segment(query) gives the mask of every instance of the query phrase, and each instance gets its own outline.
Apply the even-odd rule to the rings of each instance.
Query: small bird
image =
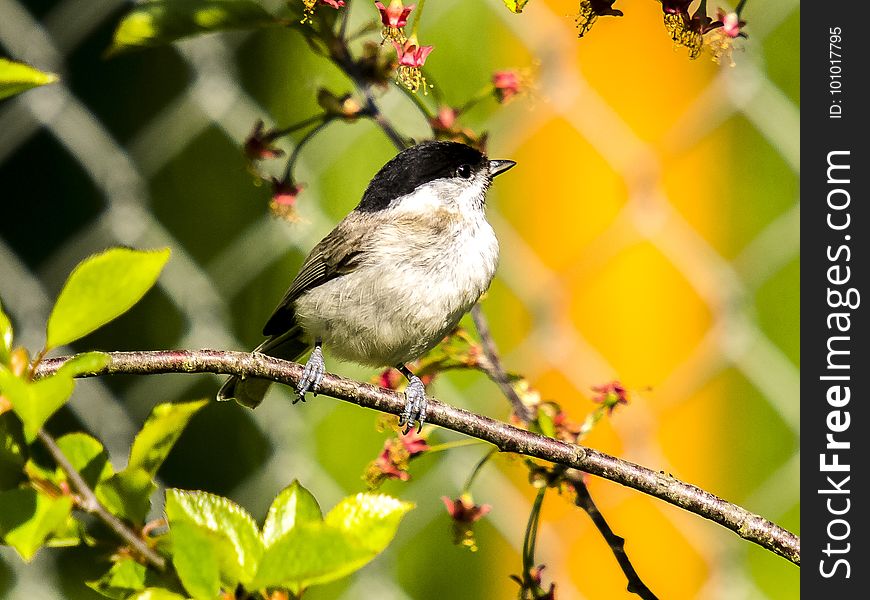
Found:
[[[310,391],[316,394],[325,371],[322,347],[338,358],[376,367],[395,367],[407,378],[406,405],[398,423],[410,430],[416,420],[421,428],[426,418],[426,400],[423,382],[405,366],[433,348],[452,330],[488,288],[496,271],[499,251],[497,238],[485,215],[485,197],[494,177],[517,164],[510,160],[490,160],[478,150],[457,142],[427,141],[401,151],[372,178],[360,202],[308,255],[291,285],[262,331],[268,338],[253,351],[283,359],[296,360],[313,347],[296,390],[300,400]],[[262,401],[270,382],[262,379],[230,377],[217,394],[219,400],[233,399],[252,408]]]

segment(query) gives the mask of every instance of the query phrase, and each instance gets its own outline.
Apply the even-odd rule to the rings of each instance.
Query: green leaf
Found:
[[[184,600],[188,597],[177,594],[171,590],[183,591],[177,580],[176,574],[172,571],[161,573],[146,567],[128,556],[121,556],[108,572],[98,579],[86,582],[86,585],[103,596],[117,600],[125,600],[130,598],[177,599]]]
[[[0,305],[0,364],[8,365],[12,351],[13,335],[13,328],[10,320],[3,310],[1,302]]]
[[[320,523],[312,521],[297,522],[296,526],[268,546],[263,556],[253,587],[288,587],[296,593],[311,585],[324,583],[341,578],[357,570],[370,561],[387,546],[394,537],[401,519],[414,506],[384,495],[376,494],[359,494],[341,501]]]
[[[72,498],[66,497],[52,498],[33,489],[13,489],[0,494],[0,535],[5,543],[13,547],[25,561],[30,561],[52,532],[64,523],[72,510]]]
[[[147,588],[130,597],[128,600],[187,600],[186,596],[181,595],[162,588]]]
[[[221,586],[221,555],[225,555],[227,540],[210,530],[200,527],[193,522],[182,519],[171,522],[170,528],[172,543],[172,562],[184,587],[193,598],[213,599],[219,594]]]
[[[41,71],[22,63],[14,62],[6,59],[0,58],[0,100],[25,91],[32,88],[55,82],[59,78],[54,74]]]
[[[135,593],[146,588],[146,567],[132,559],[126,557],[113,565],[108,572],[99,579],[86,582],[87,586],[104,596],[116,600],[123,600]]]
[[[72,272],[61,291],[47,324],[46,350],[70,343],[92,332],[127,311],[154,285],[170,254],[169,248],[153,251],[141,251],[124,248],[114,248],[83,260]]]
[[[12,404],[13,409],[23,423],[26,442],[31,444],[35,439],[38,431],[51,416],[66,403],[72,394],[74,387],[73,376],[99,369],[107,364],[108,356],[102,353],[94,352],[77,356],[67,362],[53,375],[31,382],[16,376],[4,365],[0,363],[0,393],[4,394]]]
[[[57,374],[64,375],[73,378],[79,377],[86,374],[94,374],[101,371],[110,364],[111,358],[107,353],[93,351],[76,355],[68,360],[58,369]]]
[[[0,390],[12,403],[13,409],[22,421],[23,425],[25,438],[28,444],[34,441],[39,430],[49,417],[65,404],[71,395],[74,387],[73,379],[66,374],[57,373],[32,383],[17,377],[3,365],[0,365]]]
[[[262,532],[263,541],[268,546],[299,524],[306,523],[320,523],[323,519],[320,507],[313,495],[298,482],[294,481],[291,485],[280,492],[270,507]]]
[[[506,7],[512,12],[516,14],[522,13],[523,10],[529,1],[530,0],[503,0]]]
[[[153,477],[190,420],[201,408],[207,404],[208,400],[202,400],[186,403],[167,403],[156,406],[135,439],[131,448],[127,469],[141,468]]]
[[[31,394],[28,382],[12,373],[5,365],[0,364],[0,394],[3,394],[12,404],[14,409],[16,401],[23,406],[29,403]]]
[[[296,594],[311,585],[327,583],[341,578],[354,572],[363,566],[376,556],[354,538],[337,529],[320,524],[301,524],[286,534],[267,549],[263,556],[252,588],[275,587],[288,588]]]
[[[365,547],[376,554],[384,550],[395,535],[399,524],[404,515],[415,506],[411,503],[404,502],[383,494],[362,493],[344,499],[327,514],[324,521],[327,525],[331,525],[357,537]]]
[[[119,472],[98,484],[95,490],[98,500],[113,514],[138,526],[143,525],[151,506],[150,498],[156,486],[151,476],[142,469],[126,470]]]
[[[70,514],[65,521],[52,532],[45,545],[49,547],[71,547],[79,545],[84,540],[92,544],[93,538],[88,535],[84,528],[83,524],[75,518],[74,514]]]
[[[219,562],[221,578],[232,590],[238,583],[247,584],[254,578],[263,550],[263,546],[257,526],[251,516],[239,506],[224,498],[199,491],[185,491],[169,488],[166,495],[166,512],[169,522],[171,535],[175,541],[176,529],[180,523],[187,523],[208,534],[209,547],[214,549]],[[199,536],[196,541],[204,543],[205,537]]]
[[[556,431],[555,424],[551,416],[545,411],[538,411],[537,420],[537,424],[542,434],[548,437],[556,438]]]
[[[264,10],[258,3],[248,0],[152,0],[137,5],[122,20],[115,32],[109,54],[113,54],[127,50],[163,45],[188,36],[226,30],[252,28],[279,23],[277,19]]]
[[[24,477],[23,468],[27,458],[25,443],[21,431],[21,425],[11,412],[0,415],[0,491],[15,488]]]
[[[91,489],[100,482],[112,476],[114,472],[103,446],[98,440],[87,434],[80,432],[75,432],[60,437],[57,441],[58,446],[76,471],[80,473]],[[66,480],[66,476],[58,466],[55,480],[60,481]]]

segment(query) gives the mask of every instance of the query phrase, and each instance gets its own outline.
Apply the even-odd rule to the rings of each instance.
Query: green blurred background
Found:
[[[633,392],[632,401],[588,437],[589,445],[687,480],[798,532],[799,206],[799,3],[795,0],[750,1],[744,11],[749,35],[731,68],[672,49],[656,2],[620,0],[623,19],[603,18],[579,41],[572,23],[576,2],[534,0],[521,16],[509,13],[499,0],[428,3],[420,39],[436,47],[426,66],[448,102],[459,104],[486,84],[494,70],[508,67],[537,68],[535,93],[502,108],[486,102],[467,114],[466,125],[490,132],[489,154],[520,163],[490,193],[490,217],[503,245],[499,276],[483,304],[509,369],[527,374],[544,397],[559,400],[579,421],[592,408],[590,387],[618,378]],[[299,35],[279,29],[208,36],[153,50],[102,59],[116,23],[131,5],[115,0],[0,0],[0,53],[61,74],[62,82],[0,103],[0,298],[15,322],[19,343],[40,348],[48,310],[68,272],[82,257],[111,245],[170,246],[174,254],[157,288],[125,316],[70,349],[251,348],[260,341],[259,331],[308,249],[356,204],[369,178],[395,151],[370,122],[332,125],[302,153],[297,176],[308,185],[300,198],[301,223],[288,224],[267,215],[268,188],[252,184],[239,146],[257,118],[283,126],[313,114],[317,88],[352,91],[339,72],[310,53]],[[215,402],[197,416],[160,472],[161,484],[227,494],[261,519],[275,493],[297,477],[326,507],[363,488],[361,473],[383,444],[374,413],[322,397],[291,407],[289,393],[277,389],[256,412]],[[470,447],[413,462],[411,482],[387,484],[383,490],[418,503],[387,552],[350,579],[310,591],[310,598],[512,598],[531,493],[520,462],[501,457],[485,469],[474,488],[475,499],[495,506],[478,528],[479,553],[455,547],[440,495],[455,495],[484,449]],[[798,568],[695,516],[611,483],[592,479],[589,487],[645,582],[662,598],[796,598]],[[219,379],[205,376],[162,376],[150,378],[119,377],[81,383],[69,407],[50,422],[52,432],[85,429],[104,440],[116,466],[122,466],[133,434],[156,402],[212,397]],[[545,504],[538,555],[561,598],[628,598],[623,575],[586,516],[551,493]],[[80,583],[103,573],[105,556],[96,550],[43,550],[29,566],[4,547],[0,552],[0,598],[94,598]],[[495,386],[479,374],[450,374],[434,383],[433,396],[501,419],[508,408]],[[380,102],[406,135],[423,137],[428,128],[401,93],[391,89]],[[353,0],[353,24],[377,17],[370,3]],[[374,372],[329,361],[332,370],[366,380]]]

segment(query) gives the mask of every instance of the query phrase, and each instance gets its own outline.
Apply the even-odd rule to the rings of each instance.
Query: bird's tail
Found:
[[[256,378],[242,378],[233,376],[226,381],[217,394],[217,400],[222,401],[234,399],[241,404],[249,408],[256,408],[263,400],[272,381]],[[311,346],[302,339],[302,331],[300,327],[295,327],[280,336],[274,336],[265,341],[256,348],[254,352],[266,354],[273,357],[288,360],[296,360],[307,351]]]

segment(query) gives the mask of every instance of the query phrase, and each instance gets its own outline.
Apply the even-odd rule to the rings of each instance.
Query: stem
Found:
[[[43,348],[36,356],[31,362],[29,372],[28,378],[31,382],[35,375],[37,369],[40,364],[48,352],[48,348]]]
[[[425,0],[419,0],[416,7],[414,21],[413,26],[412,24],[411,38],[415,38],[417,35],[422,13],[425,5]]]
[[[499,450],[537,458],[602,477],[660,499],[724,526],[740,536],[799,565],[800,561],[800,538],[766,519],[670,475],[623,460],[587,447],[563,442],[500,422],[429,398],[427,422],[494,444]],[[295,386],[301,378],[304,366],[261,354],[212,350],[172,350],[106,353],[110,359],[107,365],[95,372],[81,375],[86,377],[116,374],[211,373],[260,378]],[[390,414],[401,415],[405,406],[404,394],[326,373],[318,390],[320,394]],[[35,377],[43,377],[54,373],[70,356],[44,360],[37,370]]]
[[[439,444],[431,446],[425,451],[424,455],[464,447],[485,443],[477,439],[464,439],[466,440],[461,440]]]
[[[305,134],[296,145],[287,163],[282,181],[286,183],[292,181],[292,172],[303,146],[328,125],[332,122],[333,118],[331,115],[325,117],[322,123]]]
[[[577,435],[578,440],[586,436],[592,429],[603,417],[606,409],[602,406],[597,406],[589,413],[583,422]]]
[[[36,434],[65,475],[79,496],[78,506],[84,511],[97,517],[133,548],[151,565],[160,571],[164,571],[166,567],[166,560],[146,544],[146,542],[120,520],[109,512],[99,501],[93,491],[63,453],[52,436],[42,429]]]
[[[371,118],[384,132],[399,151],[408,147],[408,143],[382,113],[374,99],[371,86],[363,77],[357,65],[353,60],[346,45],[342,45],[336,52],[331,55],[332,60],[353,82],[358,91],[365,97],[365,104],[362,113]]]
[[[566,478],[572,483],[576,493],[576,504],[587,513],[611,549],[628,582],[627,589],[630,593],[636,594],[645,600],[657,600],[655,594],[643,583],[629,559],[624,549],[625,539],[615,534],[594,502],[580,473],[567,474]]]
[[[581,475],[578,471],[570,472],[563,466],[553,470],[553,481],[563,477],[576,485],[578,506],[584,509],[599,529],[600,532],[609,545],[628,582],[628,591],[637,594],[646,600],[652,599],[656,597],[643,582],[637,573],[624,550],[624,539],[613,534],[588,492]],[[503,371],[495,344],[491,336],[484,316],[481,312],[471,314],[479,316],[480,320],[475,322],[481,336],[488,338],[490,349],[489,358],[495,369]],[[603,405],[595,408],[586,418],[574,442],[580,439],[603,417],[605,409]],[[586,496],[581,498],[580,487]],[[515,392],[513,387],[509,385],[511,392]]]
[[[295,124],[289,126],[283,129],[274,130],[273,134],[275,138],[284,136],[304,128],[322,120],[326,119],[328,115],[325,113],[314,116]]]
[[[408,98],[412,100],[416,107],[424,116],[427,120],[427,122],[435,117],[435,113],[432,112],[422,99],[420,95],[410,91],[406,86],[399,86],[400,88]]]
[[[462,493],[468,493],[474,481],[484,465],[493,457],[498,450],[493,448],[477,462],[475,466],[471,472],[462,489]]]
[[[535,584],[531,580],[531,570],[535,567],[534,558],[539,519],[541,508],[547,487],[540,488],[533,504],[529,519],[525,533],[523,545],[523,579],[526,589],[530,590],[534,589]]]
[[[364,84],[358,87],[364,94],[366,98],[366,105],[365,109],[373,120],[378,124],[387,136],[400,151],[409,147],[408,141],[402,137],[386,117],[382,113],[375,102],[369,86]]]
[[[509,381],[508,377],[501,364],[500,358],[489,328],[488,323],[479,304],[475,304],[471,311],[472,317],[481,339],[484,354],[489,364],[485,370],[490,378],[498,385],[504,395],[511,403],[513,412],[522,420],[528,422],[533,418],[532,412],[522,401]]]
[[[457,111],[458,115],[464,113],[483,100],[492,96],[494,88],[493,84],[489,84],[484,87],[474,96],[464,103]]]

